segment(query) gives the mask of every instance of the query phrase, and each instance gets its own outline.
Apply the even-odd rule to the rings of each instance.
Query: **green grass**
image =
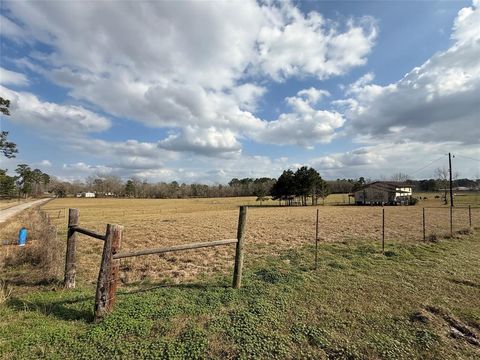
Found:
[[[249,358],[268,359],[280,358],[383,359],[473,359],[479,356],[480,348],[449,336],[449,328],[442,315],[451,316],[480,333],[480,237],[475,235],[429,244],[388,244],[385,256],[381,255],[378,244],[364,241],[320,245],[319,268],[312,270],[313,247],[309,246],[274,257],[246,263],[243,289],[229,289],[231,278],[223,275],[212,279],[199,279],[197,283],[180,285],[152,284],[147,288],[125,287],[120,289],[115,310],[100,324],[91,324],[94,288],[85,285],[75,291],[53,290],[52,286],[36,287],[27,293],[13,297],[0,307],[0,359],[40,359],[142,358],[149,359]],[[418,313],[425,314],[420,322]]]

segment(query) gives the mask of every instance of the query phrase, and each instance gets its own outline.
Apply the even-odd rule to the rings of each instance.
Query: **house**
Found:
[[[78,198],[82,197],[89,198],[95,198],[95,193],[91,192],[83,192],[81,193],[77,193],[76,196]]]
[[[361,187],[354,192],[355,203],[358,205],[381,205],[385,204],[396,205],[408,205],[412,196],[412,185],[400,182],[384,181],[377,181],[365,185]]]

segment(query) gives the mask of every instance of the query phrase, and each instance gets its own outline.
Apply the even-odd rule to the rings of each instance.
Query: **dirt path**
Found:
[[[0,224],[6,221],[12,217],[16,215],[22,211],[30,207],[47,202],[48,201],[52,199],[50,198],[47,198],[43,199],[37,200],[30,202],[29,202],[14,206],[11,207],[6,209],[0,210]]]

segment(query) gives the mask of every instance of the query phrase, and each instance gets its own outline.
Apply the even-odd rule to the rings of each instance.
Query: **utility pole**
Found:
[[[449,174],[450,192],[450,206],[452,207],[454,206],[453,191],[452,173],[452,172],[451,153],[448,153],[449,159]]]

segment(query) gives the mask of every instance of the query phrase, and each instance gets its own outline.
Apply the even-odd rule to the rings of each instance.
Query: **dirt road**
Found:
[[[6,209],[0,210],[0,224],[1,224],[22,211],[30,207],[47,202],[48,201],[52,199],[48,198],[44,198],[46,199],[41,199],[29,202],[14,206],[11,207]]]

